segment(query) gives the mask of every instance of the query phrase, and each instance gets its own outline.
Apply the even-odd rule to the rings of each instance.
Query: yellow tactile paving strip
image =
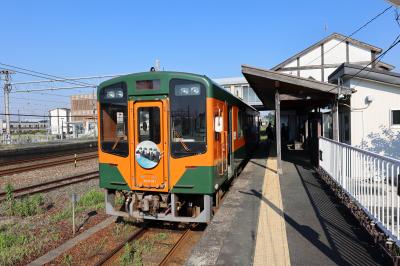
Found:
[[[266,169],[264,178],[262,200],[260,206],[260,212],[258,225],[254,261],[254,265],[290,265],[289,251],[286,232],[282,201],[280,187],[279,175],[276,173],[277,165],[277,161],[275,157],[269,157],[266,164]]]

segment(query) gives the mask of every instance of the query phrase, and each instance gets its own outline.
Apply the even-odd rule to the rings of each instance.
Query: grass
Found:
[[[156,237],[156,241],[159,241],[167,239],[168,235],[167,233],[161,232],[157,234]]]
[[[89,208],[96,209],[100,209],[104,207],[104,194],[100,191],[93,189],[84,194],[79,200],[78,203],[78,207]]]
[[[120,258],[120,265],[124,266],[127,265],[132,265],[139,266],[143,265],[142,256],[143,253],[149,253],[153,250],[155,242],[167,239],[169,234],[161,232],[151,238],[142,240],[137,240],[135,241],[131,244],[127,243],[124,248],[124,252]]]
[[[96,210],[104,208],[104,194],[100,191],[94,189],[87,192],[83,195],[81,197],[77,203],[75,211],[76,214],[90,209],[92,210]],[[56,223],[61,221],[72,217],[72,208],[69,204],[68,207],[61,211],[51,216],[51,222]]]
[[[0,265],[12,265],[19,264],[32,254],[36,254],[50,243],[60,240],[60,235],[58,231],[52,229],[51,224],[63,220],[67,219],[72,217],[72,211],[70,206],[69,206],[45,219],[50,219],[50,227],[42,228],[38,234],[34,234],[29,223],[19,223],[0,226]],[[6,215],[23,217],[34,216],[45,211],[44,205],[44,200],[43,196],[38,194],[20,199],[15,199],[13,193],[14,189],[11,184],[7,184],[5,188],[6,194],[6,200],[2,208]],[[99,209],[104,208],[104,194],[100,191],[93,189],[82,195],[76,206],[76,214],[88,210]],[[73,257],[64,257],[62,263],[65,265],[73,265]],[[97,248],[102,250],[104,243]],[[41,216],[36,219],[42,219]]]
[[[62,265],[66,265],[69,266],[73,265],[73,259],[72,255],[68,254],[66,256],[65,254],[62,261]]]
[[[23,234],[16,232],[4,231],[0,231],[0,265],[11,265],[15,264],[20,261],[28,254],[29,254],[30,250],[27,245],[30,241],[29,237]]]
[[[122,266],[126,266],[131,265],[140,266],[144,265],[141,257],[142,253],[144,250],[143,246],[137,241],[135,241],[132,245],[128,243],[124,245],[124,251],[119,260],[119,264]]]
[[[125,202],[125,200],[123,196],[118,194],[115,200],[115,204],[118,206],[122,206]]]
[[[8,183],[5,187],[6,195],[6,214],[10,216],[18,216],[22,217],[33,216],[42,212],[43,210],[44,200],[42,195],[38,194],[29,197],[25,197],[21,199],[15,199],[13,193],[14,189],[12,185]]]

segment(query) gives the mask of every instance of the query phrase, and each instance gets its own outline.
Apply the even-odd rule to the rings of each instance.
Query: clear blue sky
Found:
[[[146,71],[153,65],[156,58],[160,59],[164,69],[199,73],[214,77],[224,77],[241,75],[240,69],[241,63],[270,68],[333,32],[349,34],[386,7],[388,3],[383,0],[347,0],[325,1],[315,0],[291,1],[107,1],[4,1],[1,6],[0,62],[11,64],[59,76],[78,76]],[[353,37],[385,49],[389,46],[400,32],[400,28],[394,21],[394,8]],[[23,100],[12,100],[12,111],[19,109],[25,112],[29,111],[42,114],[49,107],[59,106],[63,102],[68,103],[68,97],[44,96],[37,93],[17,96],[33,99],[28,107]],[[383,60],[400,68],[400,46],[393,49]],[[16,75],[13,81],[32,80],[37,78]],[[63,92],[57,94],[69,95],[78,91]],[[39,104],[42,99],[47,101],[43,104]],[[1,96],[1,112],[3,107]]]

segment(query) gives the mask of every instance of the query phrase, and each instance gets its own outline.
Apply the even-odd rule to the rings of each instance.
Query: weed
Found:
[[[142,254],[145,250],[145,247],[141,241],[135,241],[131,246],[129,243],[125,244],[124,251],[121,257],[120,258],[120,265],[124,266],[129,265],[142,266],[143,264],[142,258]]]
[[[168,234],[163,232],[161,232],[157,234],[156,237],[156,241],[166,240],[165,239],[167,238]]]
[[[12,185],[13,184],[7,183],[5,187],[6,197],[6,204],[8,205],[7,208],[8,208],[7,213],[9,215],[14,215],[15,201],[13,194],[14,189]]]
[[[38,194],[30,197],[25,197],[20,200],[15,200],[13,193],[14,188],[11,184],[7,184],[5,188],[6,193],[6,197],[7,209],[6,211],[8,215],[12,216],[16,215],[21,217],[32,216],[42,212],[42,208],[44,201],[42,196]]]
[[[103,207],[104,199],[104,195],[101,191],[95,190],[90,190],[82,196],[78,202],[78,206],[88,208],[88,207],[98,209]]]
[[[68,254],[66,256],[65,254],[62,261],[62,265],[66,265],[69,266],[73,265],[73,259],[72,255]]]
[[[93,257],[102,253],[106,243],[108,239],[107,238],[103,238],[100,243],[97,244],[93,246],[94,247],[90,250],[88,255],[86,256],[89,258]]]
[[[113,227],[114,234],[118,237],[120,236],[124,228],[123,228],[124,226],[120,224],[116,224],[114,228]]]
[[[128,243],[126,243],[124,247],[124,251],[119,260],[120,260],[120,265],[126,266],[127,265],[131,265],[133,261],[135,251],[134,253],[134,251],[133,247]]]
[[[43,206],[44,201],[42,196],[38,194],[37,194],[30,197],[26,197],[21,199],[21,200],[16,201],[14,205],[13,215],[17,215],[22,217],[31,216],[41,213],[43,210],[42,206]]]
[[[66,219],[70,217],[72,217],[72,210],[69,208],[66,209],[53,215],[50,219],[52,223],[58,223],[58,222]]]
[[[4,232],[0,232],[0,265],[13,265],[23,260],[23,259],[30,251],[27,245],[29,241],[29,237],[25,235],[12,232],[8,232],[2,231]]]
[[[125,202],[125,200],[123,196],[122,195],[118,195],[116,198],[115,203],[115,205],[120,206],[122,206]]]
[[[90,190],[81,197],[78,202],[75,211],[76,214],[80,213],[88,209],[99,209],[104,208],[104,195],[102,192],[95,190]],[[67,205],[69,206],[62,211],[55,214],[51,217],[51,221],[52,223],[56,223],[66,219],[68,219],[72,217],[72,209],[70,205]]]

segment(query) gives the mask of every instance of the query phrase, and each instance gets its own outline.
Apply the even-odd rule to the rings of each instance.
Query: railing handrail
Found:
[[[370,151],[364,150],[360,148],[355,147],[345,143],[340,142],[327,138],[321,136],[318,138],[325,140],[339,145],[345,147],[352,149],[357,151],[371,156],[376,157],[383,160],[389,161],[396,164],[400,164],[400,160],[394,158],[381,155]]]

